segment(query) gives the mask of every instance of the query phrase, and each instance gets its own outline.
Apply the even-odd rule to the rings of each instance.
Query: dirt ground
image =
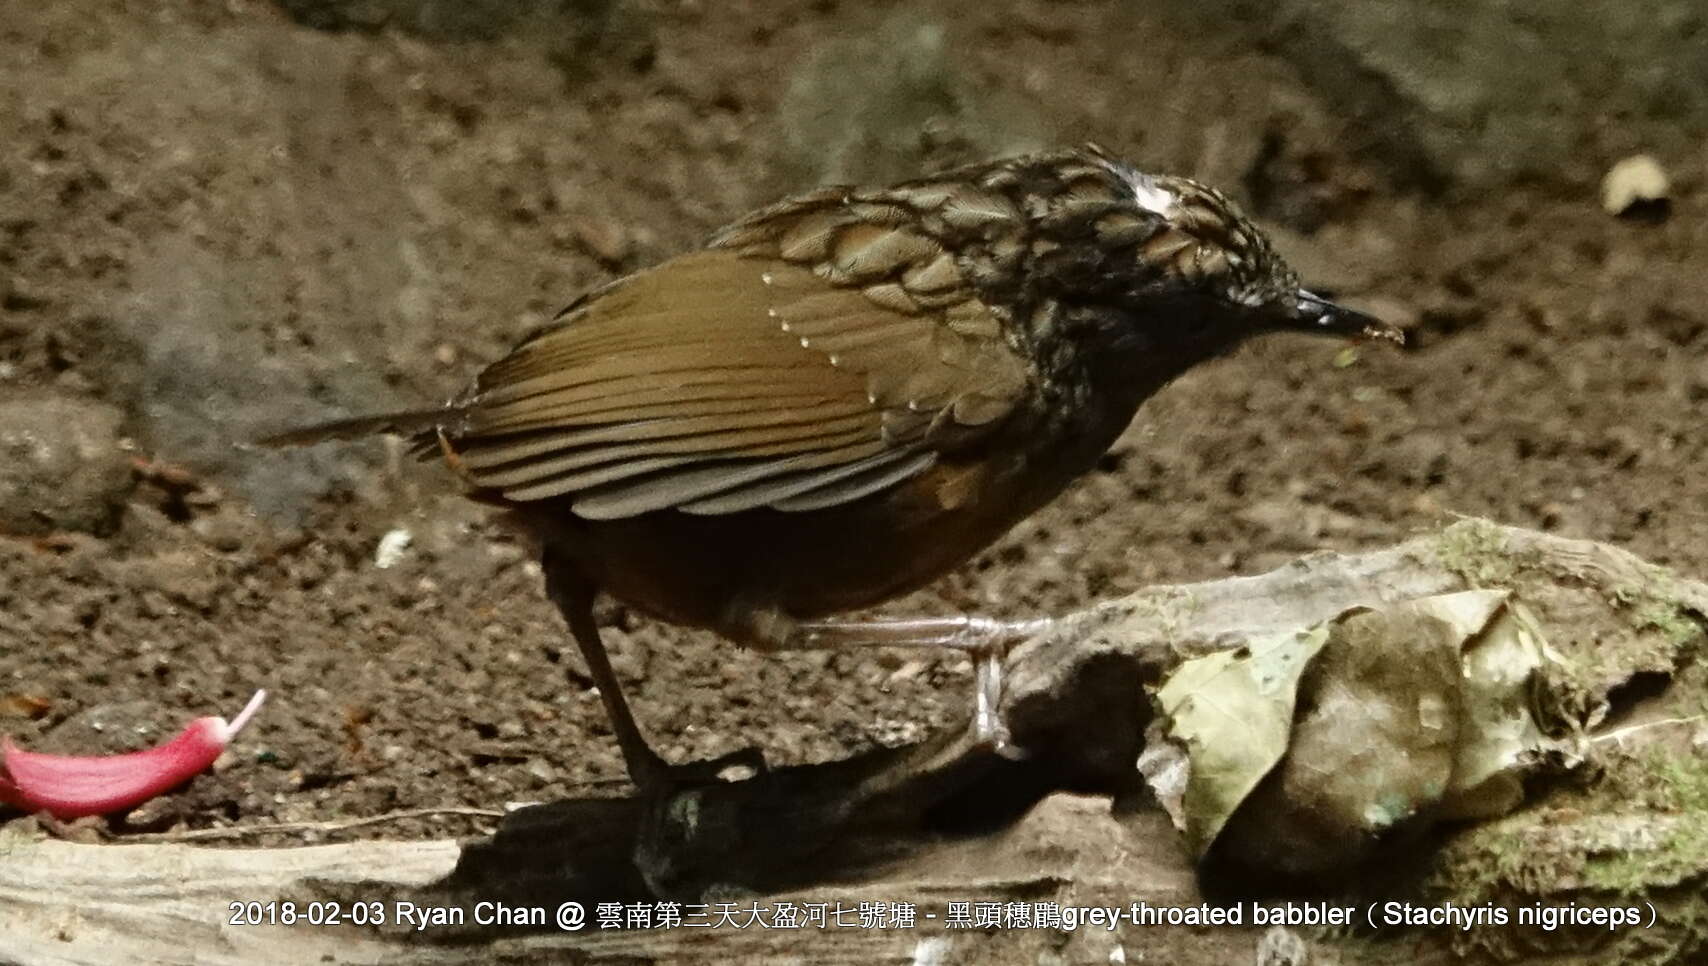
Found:
[[[1708,314],[1708,197],[1699,168],[1679,163],[1667,217],[1617,220],[1595,198],[1615,138],[1591,135],[1548,176],[1481,190],[1434,182],[1337,109],[1278,54],[1240,31],[1196,34],[1163,8],[1018,0],[945,9],[782,0],[577,3],[536,15],[527,6],[67,0],[10,9],[0,39],[0,408],[19,420],[41,411],[96,442],[69,484],[10,454],[0,472],[11,536],[0,540],[0,730],[33,749],[88,752],[146,746],[200,714],[234,713],[257,687],[272,698],[220,770],[110,826],[117,832],[346,818],[431,806],[496,807],[620,787],[621,764],[584,668],[542,593],[529,549],[460,497],[440,466],[410,464],[380,441],[281,454],[235,448],[258,433],[322,418],[440,399],[583,289],[681,250],[748,208],[829,177],[889,178],[1008,150],[1092,138],[1150,168],[1202,175],[1251,202],[1301,269],[1326,289],[1409,328],[1404,352],[1277,337],[1192,373],[1151,401],[1098,471],[939,586],[889,606],[893,613],[1049,614],[1158,581],[1260,572],[1312,549],[1384,546],[1456,512],[1614,543],[1688,574],[1708,575]],[[916,739],[965,715],[972,678],[964,662],[902,653],[759,657],[607,607],[607,638],[641,720],[669,757],[706,757],[756,743],[777,763],[816,761]],[[385,827],[386,834],[468,832],[464,818]],[[390,567],[375,564],[381,536],[401,529],[411,541]]]

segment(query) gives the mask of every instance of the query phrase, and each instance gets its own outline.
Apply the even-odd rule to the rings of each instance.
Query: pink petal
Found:
[[[145,751],[107,756],[64,756],[27,752],[16,747],[9,737],[0,742],[0,802],[33,812],[46,811],[63,820],[101,814],[136,806],[188,780],[208,768],[265,701],[266,691],[258,691],[231,722],[212,716],[194,720],[174,739]]]

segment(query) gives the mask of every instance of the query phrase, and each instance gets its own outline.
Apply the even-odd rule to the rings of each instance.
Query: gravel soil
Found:
[[[1190,374],[1151,401],[1098,470],[952,577],[886,609],[892,613],[1051,614],[1153,583],[1259,572],[1315,549],[1383,546],[1457,512],[1614,543],[1685,573],[1708,575],[1708,272],[1708,194],[1694,172],[1678,172],[1667,217],[1614,219],[1597,204],[1596,180],[1609,161],[1586,147],[1546,180],[1475,193],[1429,183],[1338,115],[1283,59],[1238,33],[1211,39],[1117,4],[1006,0],[934,15],[926,8],[780,0],[585,4],[551,15],[488,0],[463,14],[362,20],[340,3],[55,1],[10,9],[0,40],[0,404],[0,731],[37,750],[88,752],[144,747],[203,714],[233,714],[257,687],[272,698],[217,771],[104,827],[116,833],[358,817],[437,806],[481,807],[621,790],[621,764],[585,669],[543,593],[531,549],[457,494],[451,475],[378,441],[281,454],[235,448],[259,432],[332,416],[440,400],[581,290],[684,249],[746,209],[830,177],[885,179],[1005,150],[1092,138],[1153,168],[1201,174],[1251,202],[1298,265],[1324,288],[1409,328],[1404,351],[1276,336]],[[600,612],[621,678],[659,749],[678,760],[759,744],[775,763],[815,761],[920,738],[965,716],[973,677],[962,659],[900,652],[760,656],[608,606]],[[470,820],[451,816],[365,829],[362,834],[460,834]],[[36,454],[25,430],[49,410],[76,443]],[[382,569],[375,551],[396,530],[410,542]],[[1153,40],[1144,57],[1121,53],[1137,30]]]

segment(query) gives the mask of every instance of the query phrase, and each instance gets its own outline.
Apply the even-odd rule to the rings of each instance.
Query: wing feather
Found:
[[[749,481],[784,472],[804,460],[804,455],[783,460],[719,465],[694,470],[662,474],[619,487],[595,489],[580,496],[572,506],[573,512],[584,518],[598,520],[616,519],[674,507]]]
[[[486,400],[471,414],[471,431],[497,432],[541,414],[553,419],[577,412],[593,413],[609,408],[674,400],[684,401],[742,399],[761,400],[778,396],[827,396],[825,385],[809,371],[801,368],[780,369],[762,366],[726,366],[666,375],[637,372],[596,383],[573,383],[554,388],[543,388],[527,397]]]
[[[757,410],[771,409],[798,412],[831,403],[832,399],[821,392],[803,392],[797,387],[786,384],[776,388],[792,391],[772,392],[755,391],[742,394],[733,386],[723,394],[706,395],[670,388],[657,392],[618,394],[604,400],[542,400],[536,405],[501,422],[482,421],[479,428],[486,433],[518,433],[564,427],[650,420],[655,418],[726,415],[736,416]]]
[[[790,439],[870,425],[874,422],[870,405],[864,400],[839,399],[801,408],[756,407],[707,415],[672,415],[596,425],[587,428],[546,431],[557,448],[585,448],[601,444],[612,444],[684,437],[711,441],[733,435],[740,439],[757,433],[756,439]],[[464,451],[464,463],[473,469],[527,457],[511,455],[504,443],[489,446],[477,444]]]
[[[908,475],[928,466],[938,458],[935,452],[886,448],[866,459],[840,463],[824,468],[791,472],[759,480],[751,484],[736,487],[712,497],[683,504],[680,509],[690,513],[705,515],[730,514],[772,505],[779,501],[811,491],[843,479],[887,466],[909,465]]]
[[[678,456],[609,462],[586,469],[565,472],[534,483],[508,488],[501,491],[506,498],[519,501],[539,500],[587,490],[617,481],[647,474],[699,461],[695,456]]]
[[[804,346],[829,354],[841,354],[860,347],[891,344],[904,340],[912,345],[925,341],[925,334],[916,320],[879,317],[863,324],[816,336],[802,336]]]
[[[475,484],[503,489],[571,469],[619,459],[644,458],[655,455],[712,454],[736,457],[778,456],[847,445],[872,437],[867,418],[859,418],[745,430],[680,435],[631,443],[592,445],[556,441],[552,449],[492,467],[478,467],[464,463]]]
[[[593,384],[642,373],[668,381],[675,374],[710,374],[727,367],[791,369],[808,360],[800,355],[800,347],[773,333],[745,333],[722,339],[687,342],[659,339],[641,351],[629,351],[583,358],[574,357],[554,370],[483,392],[479,398],[484,408],[497,408],[508,402],[521,401],[547,392]]]
[[[773,502],[772,506],[785,512],[805,512],[851,502],[882,490],[918,473],[935,461],[936,454],[926,453],[904,462],[882,466],[820,486],[813,490]]]
[[[955,295],[959,269],[935,244],[896,221],[861,220],[836,207],[851,202],[830,197],[798,206],[776,226],[748,225],[727,235],[740,250],[714,249],[679,257],[596,293],[487,370],[464,401],[449,441],[472,483],[519,502],[568,497],[574,514],[590,519],[611,519],[675,507],[697,514],[733,513],[764,507],[797,511],[832,506],[876,493],[921,473],[949,449],[971,440],[1004,417],[1031,387],[1024,367],[1008,345],[985,334],[1002,328]],[[978,320],[976,333],[963,332],[951,319]]]

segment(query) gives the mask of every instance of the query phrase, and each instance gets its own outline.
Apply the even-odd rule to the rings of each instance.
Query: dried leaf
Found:
[[[1375,610],[1353,610],[1305,631],[1272,637],[1182,664],[1156,694],[1157,714],[1139,767],[1198,857],[1215,845],[1249,864],[1296,874],[1330,871],[1365,858],[1380,839],[1403,824],[1504,814],[1521,802],[1523,777],[1553,745],[1533,704],[1540,673],[1561,659],[1548,648],[1533,618],[1504,591],[1482,590],[1428,597]]]
[[[52,703],[48,698],[27,694],[0,695],[0,716],[27,718],[33,720],[43,717],[52,709]]]
[[[1248,794],[1284,754],[1288,746],[1298,678],[1329,637],[1327,624],[1301,631],[1258,640],[1243,648],[1213,654],[1183,663],[1156,694],[1156,701],[1166,725],[1167,740],[1189,760],[1185,787],[1172,818],[1185,833],[1191,848],[1200,856]],[[1177,783],[1178,763],[1154,757],[1151,764],[1160,776],[1171,765]],[[1172,790],[1158,789],[1159,800],[1175,797]]]

